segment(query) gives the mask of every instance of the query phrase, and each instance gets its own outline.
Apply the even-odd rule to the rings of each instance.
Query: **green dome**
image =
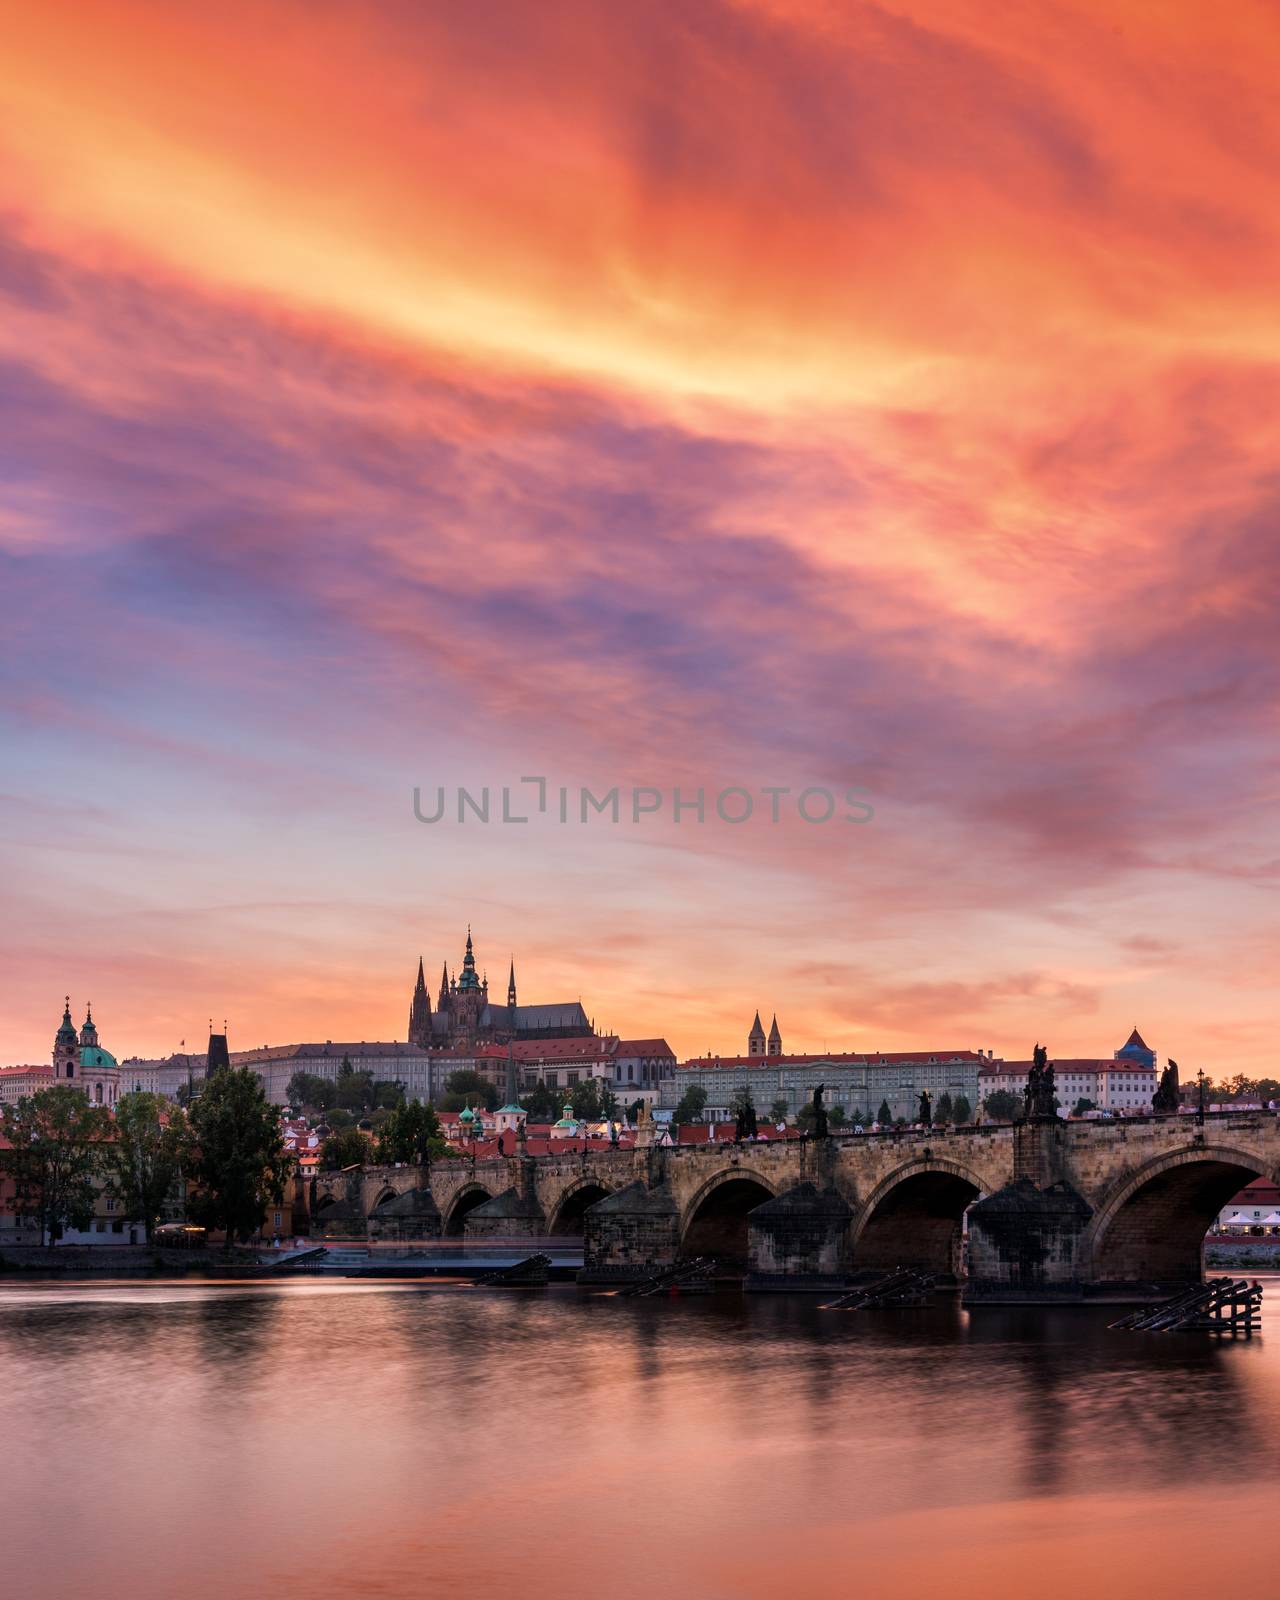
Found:
[[[80,1063],[82,1068],[116,1068],[118,1064],[115,1057],[105,1050],[95,1046],[87,1046],[80,1049]]]
[[[475,1120],[475,1112],[469,1106],[465,1106],[459,1116],[459,1120],[470,1122]]]

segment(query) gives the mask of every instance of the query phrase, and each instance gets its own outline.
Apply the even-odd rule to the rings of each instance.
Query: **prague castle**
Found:
[[[409,1011],[408,1042],[425,1049],[458,1049],[486,1043],[593,1037],[594,1029],[579,1001],[529,1005],[518,1004],[514,960],[510,967],[506,1003],[501,1005],[490,1000],[487,975],[478,974],[471,934],[468,930],[461,972],[450,977],[446,963],[443,967],[440,988],[433,1010],[421,959]]]

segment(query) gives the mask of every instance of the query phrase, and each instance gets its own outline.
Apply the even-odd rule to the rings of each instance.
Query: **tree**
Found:
[[[470,1101],[478,1099],[487,1111],[497,1110],[499,1102],[498,1089],[486,1078],[473,1069],[461,1068],[451,1073],[446,1080],[445,1087],[446,1092],[442,1099],[442,1110],[461,1111]]]
[[[769,1114],[770,1121],[776,1124],[786,1122],[789,1112],[789,1105],[785,1097],[776,1097],[771,1104]]]
[[[875,1120],[882,1126],[890,1125],[892,1121],[892,1115],[886,1098],[882,1100]]]
[[[933,1109],[933,1122],[941,1124],[948,1124],[954,1119],[954,1107],[949,1091],[944,1091]]]
[[[377,1109],[394,1110],[405,1104],[405,1090],[402,1082],[391,1080],[380,1080],[373,1083],[373,1103]]]
[[[830,1127],[841,1127],[845,1125],[847,1120],[844,1108],[838,1105],[833,1105],[830,1109],[828,1118]]]
[[[424,1165],[449,1153],[437,1114],[431,1105],[413,1101],[393,1110],[384,1123],[376,1147],[376,1159],[382,1164]]]
[[[1089,1098],[1081,1096],[1077,1101],[1072,1113],[1076,1117],[1081,1117],[1087,1112],[1096,1109],[1095,1102]]]
[[[962,1092],[956,1096],[952,1106],[952,1119],[955,1125],[961,1125],[969,1123],[972,1117],[972,1108],[966,1095]]]
[[[543,1082],[538,1082],[522,1098],[520,1103],[527,1114],[529,1122],[545,1122],[554,1121],[560,1114],[561,1102],[557,1101],[554,1091]]]
[[[370,1109],[374,1103],[374,1086],[372,1072],[368,1069],[354,1070],[349,1057],[344,1056],[334,1088],[333,1104],[346,1110],[357,1111]]]
[[[1011,1090],[1001,1089],[992,1092],[985,1097],[982,1107],[985,1118],[990,1121],[1007,1122],[1017,1120],[1023,1110],[1023,1097]]]
[[[335,1086],[332,1081],[319,1075],[298,1070],[290,1078],[287,1093],[289,1105],[326,1111],[335,1104]]]
[[[362,1164],[368,1161],[370,1154],[370,1143],[366,1136],[354,1126],[330,1133],[320,1148],[320,1162],[322,1169],[331,1171]]]
[[[66,1084],[49,1087],[0,1110],[0,1131],[5,1145],[0,1148],[0,1169],[13,1178],[17,1214],[39,1224],[42,1244],[52,1246],[67,1227],[86,1228],[92,1220],[97,1191],[94,1181],[101,1167],[103,1144],[110,1135],[110,1115],[101,1108],[92,1106],[82,1090]]]
[[[267,1100],[260,1078],[248,1068],[222,1067],[207,1078],[203,1093],[193,1104],[190,1114],[192,1148],[187,1168],[190,1185],[189,1212],[207,1227],[225,1229],[227,1252],[235,1240],[245,1241],[259,1229],[268,1204],[281,1201],[293,1162],[284,1149],[278,1112]]]
[[[181,1109],[171,1109],[163,1097],[145,1091],[122,1095],[114,1111],[114,1136],[102,1149],[107,1193],[122,1206],[125,1220],[143,1223],[147,1243],[151,1242],[155,1226],[181,1172],[188,1139],[187,1119]]]
[[[571,1088],[569,1095],[569,1102],[573,1118],[578,1121],[600,1121],[604,1115],[599,1080],[590,1077]]]
[[[691,1084],[683,1092],[675,1110],[673,1118],[676,1124],[694,1123],[700,1121],[707,1102],[707,1091],[701,1085]]]

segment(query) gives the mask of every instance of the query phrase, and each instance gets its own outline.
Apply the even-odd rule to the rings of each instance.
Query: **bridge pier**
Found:
[[[749,1290],[826,1291],[844,1287],[852,1209],[833,1186],[820,1190],[813,1182],[803,1182],[753,1209],[748,1216],[748,1275],[744,1286]]]
[[[970,1208],[968,1281],[964,1296],[965,1304],[1078,1300],[1084,1295],[1083,1240],[1093,1210],[1067,1183],[1055,1183],[1041,1190],[1028,1178],[1020,1178]]]
[[[578,1281],[586,1283],[620,1283],[639,1280],[676,1263],[680,1242],[680,1211],[667,1184],[651,1189],[639,1179],[590,1206],[583,1212],[584,1266]]]

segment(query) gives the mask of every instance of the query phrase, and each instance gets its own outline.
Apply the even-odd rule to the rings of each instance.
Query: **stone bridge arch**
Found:
[[[461,1237],[464,1233],[466,1216],[478,1207],[495,1198],[493,1192],[477,1181],[468,1181],[459,1187],[452,1196],[443,1210],[442,1234],[447,1237]]]
[[[1198,1280],[1202,1273],[1202,1241],[1216,1215],[1242,1187],[1259,1176],[1275,1177],[1275,1161],[1242,1144],[1216,1142],[1186,1145],[1154,1157],[1118,1178],[1100,1198],[1082,1238],[1081,1267],[1086,1278],[1100,1284],[1140,1284]]]
[[[888,1269],[900,1266],[915,1267],[941,1275],[959,1275],[963,1217],[969,1206],[982,1197],[986,1189],[979,1174],[960,1161],[931,1154],[909,1160],[882,1179],[856,1213],[850,1236],[852,1262],[855,1269]]]
[[[713,1256],[725,1263],[745,1269],[748,1261],[748,1215],[758,1206],[777,1197],[778,1187],[758,1171],[738,1163],[721,1168],[703,1182],[686,1205],[680,1220],[678,1254],[685,1257]]]
[[[580,1235],[584,1229],[584,1214],[587,1208],[608,1197],[615,1190],[596,1175],[588,1174],[568,1184],[561,1193],[553,1206],[547,1225],[547,1233],[553,1236]]]

